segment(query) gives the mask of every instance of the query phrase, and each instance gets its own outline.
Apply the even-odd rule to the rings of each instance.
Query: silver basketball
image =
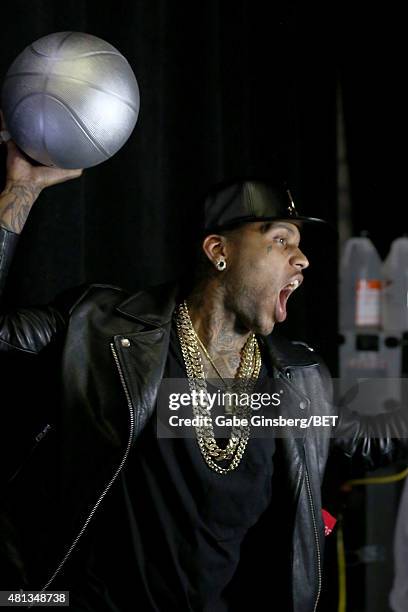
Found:
[[[138,83],[128,62],[120,52],[107,42],[92,35],[79,32],[58,32],[44,37],[31,44],[15,59],[6,75],[2,89],[1,102],[7,127],[14,141],[28,155],[42,164],[64,168],[84,168],[94,166],[106,160],[116,153],[128,139],[136,124],[140,103]]]

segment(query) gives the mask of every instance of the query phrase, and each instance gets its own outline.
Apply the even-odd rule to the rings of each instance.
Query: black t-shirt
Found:
[[[220,475],[208,467],[194,438],[165,439],[157,437],[155,416],[153,416],[138,439],[120,476],[90,526],[76,561],[74,556],[71,562],[77,569],[75,583],[71,589],[72,609],[117,612],[137,611],[144,612],[223,612],[234,609],[229,604],[232,580],[240,559],[240,549],[246,534],[270,504],[272,492],[273,456],[275,449],[275,439],[250,437],[242,459],[237,468],[226,475]],[[178,336],[172,329],[165,376],[171,378],[186,377]],[[273,381],[263,364],[254,391],[273,393]]]

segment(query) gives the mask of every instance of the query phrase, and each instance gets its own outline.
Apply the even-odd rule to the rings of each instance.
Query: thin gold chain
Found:
[[[227,384],[224,379],[207,350],[205,346],[198,335],[196,331],[194,329],[195,336],[205,355],[220,378],[223,382],[227,388]]]

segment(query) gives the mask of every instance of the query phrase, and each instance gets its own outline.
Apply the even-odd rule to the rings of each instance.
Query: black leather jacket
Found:
[[[50,343],[61,342],[61,409],[56,417],[59,426],[56,449],[60,468],[53,484],[59,501],[56,506],[44,489],[44,471],[38,473],[31,463],[26,470],[28,475],[18,477],[11,494],[6,495],[0,520],[1,537],[0,562],[7,563],[7,575],[14,576],[15,584],[2,584],[1,588],[51,588],[65,563],[70,558],[98,507],[102,504],[126,461],[132,444],[152,414],[167,355],[171,320],[177,297],[177,287],[171,285],[129,295],[121,289],[110,286],[91,285],[66,309],[54,304],[39,308],[21,309],[0,315],[0,352],[37,354]],[[284,521],[291,539],[289,558],[293,601],[286,608],[297,612],[312,612],[317,609],[321,590],[324,541],[324,527],[321,515],[321,486],[332,438],[312,429],[303,429],[300,435],[279,438],[282,471],[285,475],[286,507]],[[272,336],[261,339],[275,375],[290,393],[291,401],[284,406],[288,416],[329,415],[337,414],[332,402],[330,377],[324,366],[309,349]],[[344,408],[338,421],[336,442],[349,457],[358,454],[370,467],[374,457],[383,463],[394,460],[403,447],[396,440],[406,426],[399,412],[386,423],[382,419],[361,418]],[[0,270],[3,283],[17,240],[16,235],[0,228]],[[32,551],[40,551],[37,561],[30,560]],[[48,479],[49,461],[43,459]],[[54,525],[54,536],[49,535],[50,525]],[[25,498],[20,490],[26,486]]]

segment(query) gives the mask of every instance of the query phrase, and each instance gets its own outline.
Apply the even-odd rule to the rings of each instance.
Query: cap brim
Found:
[[[266,216],[252,217],[242,217],[221,225],[209,227],[204,230],[207,233],[216,233],[217,231],[228,230],[247,223],[273,221],[284,221],[295,224],[299,223],[299,225],[307,224],[310,225],[330,228],[335,229],[326,220],[319,218],[300,216]]]
[[[329,225],[328,222],[323,219],[319,218],[307,217],[303,216],[291,217],[287,216],[289,217],[273,217],[265,218],[265,220],[276,221],[278,220],[285,221],[293,223],[299,222],[303,223],[307,223],[320,224]]]

